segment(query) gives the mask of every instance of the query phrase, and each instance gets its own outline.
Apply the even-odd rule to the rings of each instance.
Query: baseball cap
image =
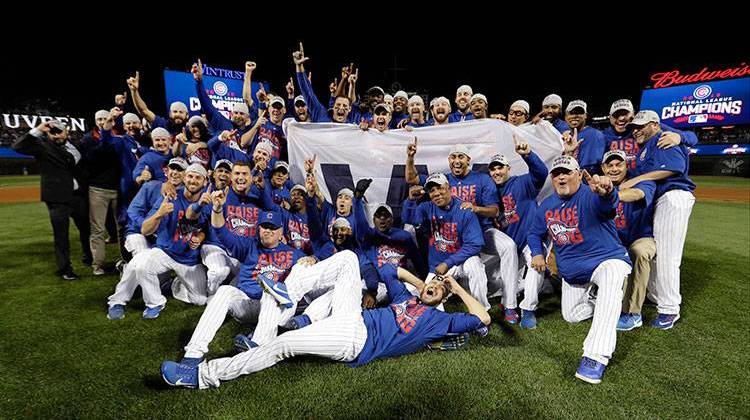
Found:
[[[187,107],[183,102],[177,101],[170,104],[170,112],[175,111],[182,111],[186,113],[188,112],[188,108]]]
[[[290,189],[290,193],[298,190],[301,191],[302,191],[303,195],[306,195],[307,193],[306,187],[300,184],[296,184]]]
[[[64,130],[67,128],[66,124],[58,120],[50,120],[48,123],[49,126],[56,128],[60,130]]]
[[[642,110],[636,114],[633,120],[628,124],[629,126],[634,125],[642,126],[650,122],[660,123],[660,119],[657,113],[651,110]]]
[[[430,104],[430,107],[440,104],[438,103],[442,103],[446,105],[447,105],[449,109],[451,107],[450,102],[447,97],[442,96],[433,99]]]
[[[199,123],[202,124],[207,127],[208,125],[207,121],[202,117],[198,115],[193,115],[188,121],[188,126],[192,126]]]
[[[132,113],[126,113],[123,117],[123,123],[132,122],[136,123],[140,123],[140,119],[136,114]]]
[[[577,160],[571,156],[560,156],[554,160],[552,165],[550,169],[550,173],[557,169],[561,168],[563,169],[567,169],[571,171],[579,170],[579,166]]]
[[[302,102],[306,107],[306,100],[304,96],[303,95],[299,95],[294,98],[294,102],[295,106],[300,102]]]
[[[428,192],[432,185],[440,186],[441,185],[448,184],[448,180],[444,174],[440,173],[434,173],[428,177],[425,182],[424,187]]]
[[[289,165],[286,161],[278,160],[274,165],[272,170],[271,172],[282,170],[287,173],[289,172]]]
[[[243,102],[239,102],[234,104],[232,108],[233,112],[238,112],[246,114],[249,114],[249,110],[247,105]]]
[[[473,95],[473,91],[471,87],[468,85],[460,85],[462,86],[458,87],[456,93],[459,94],[463,93],[467,93],[471,96]]]
[[[355,197],[354,196],[354,194],[352,190],[348,188],[343,188],[337,192],[337,197],[341,195],[349,196],[351,198]]]
[[[627,162],[627,157],[624,151],[620,150],[611,150],[606,152],[603,156],[602,161],[604,163],[608,163],[608,161],[612,158],[618,158],[623,161]]]
[[[463,144],[455,144],[451,149],[449,153],[449,155],[454,154],[463,154],[470,158],[471,158],[471,156],[467,147]]]
[[[351,229],[351,225],[347,219],[342,217],[337,217],[339,218],[336,218],[333,224],[333,228],[341,228],[345,227]]]
[[[214,170],[218,169],[219,167],[223,167],[231,172],[233,168],[233,163],[230,161],[226,159],[220,159],[218,160],[217,160],[214,166]]]
[[[384,101],[389,102],[387,101],[391,101],[392,102],[394,98],[392,95],[388,94],[387,93],[384,97]]]
[[[186,173],[189,172],[195,173],[201,175],[204,177],[208,176],[207,175],[207,171],[206,170],[201,164],[197,163],[193,163],[189,165],[185,171]]]
[[[268,229],[269,227],[263,225],[271,225],[272,230],[278,229],[283,227],[282,219],[280,214],[276,212],[269,211],[267,212],[263,212],[259,218],[258,225],[264,228]]]
[[[274,97],[270,102],[269,106],[271,106],[277,103],[278,103],[284,106],[286,105],[284,99],[280,96],[274,96]]]
[[[545,97],[542,104],[543,106],[552,105],[557,105],[561,106],[562,104],[562,98],[558,95],[553,93]]]
[[[171,138],[171,134],[165,128],[161,127],[156,127],[158,128],[155,128],[151,131],[150,136],[152,140],[158,138]]]
[[[477,94],[472,95],[470,99],[470,102],[473,102],[480,99],[484,101],[486,103],[488,103],[486,96],[480,93],[475,93]]]
[[[266,151],[269,155],[273,156],[273,145],[267,140],[262,140],[256,145],[255,149],[258,149]]]
[[[569,113],[577,108],[582,108],[585,114],[586,112],[587,114],[587,105],[584,101],[580,100],[577,99],[570,102],[569,103],[566,108],[566,113]]]
[[[496,165],[509,166],[509,162],[506,157],[502,154],[496,154],[491,157],[488,167],[491,167]]]
[[[417,95],[413,95],[413,96],[409,98],[408,103],[410,105],[413,103],[424,105],[424,102],[421,96]]]
[[[375,210],[374,214],[377,214],[381,209],[385,209],[391,216],[393,216],[393,212],[390,206],[384,203],[380,203]]]
[[[179,169],[184,171],[188,168],[188,164],[187,163],[183,158],[179,157],[175,157],[175,158],[170,159],[167,166],[172,169]]]
[[[108,118],[110,113],[109,112],[109,111],[104,110],[100,110],[95,113],[95,119],[106,118]]]
[[[376,105],[373,111],[376,113],[378,110],[379,109],[383,109],[387,111],[387,112],[391,112],[390,107],[385,103],[381,103],[377,105]]]
[[[612,103],[610,110],[610,115],[613,115],[616,111],[621,110],[626,110],[630,112],[634,112],[634,108],[631,101],[627,99],[618,99]]]
[[[406,92],[402,90],[398,90],[394,95],[394,99],[400,97],[408,100],[408,96]]]
[[[385,92],[384,91],[381,87],[377,86],[372,86],[367,90],[367,94],[369,95],[373,93],[385,96]]]
[[[516,100],[516,101],[512,103],[509,109],[517,108],[521,108],[523,110],[528,114],[530,111],[530,105],[527,101],[523,100]]]

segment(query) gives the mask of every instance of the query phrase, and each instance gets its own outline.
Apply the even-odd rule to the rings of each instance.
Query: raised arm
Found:
[[[135,107],[138,113],[143,117],[151,124],[153,124],[156,116],[148,107],[145,102],[142,98],[139,92],[139,73],[137,70],[133,77],[128,78],[126,82],[130,91],[131,96]]]
[[[405,179],[408,184],[415,185],[419,184],[419,176],[414,162],[414,158],[417,152],[417,144],[418,140],[416,136],[414,138],[414,142],[407,146],[407,155],[405,171]]]
[[[253,108],[254,101],[252,98],[252,83],[251,85],[252,75],[253,72],[256,68],[256,63],[248,60],[245,64],[245,73],[243,83],[243,89],[242,93],[243,97],[249,108]]]
[[[460,285],[452,276],[448,275],[443,278],[444,284],[446,284],[452,293],[458,296],[466,306],[469,313],[479,318],[484,325],[488,325],[492,322],[490,316],[484,306],[472,296],[464,289]]]

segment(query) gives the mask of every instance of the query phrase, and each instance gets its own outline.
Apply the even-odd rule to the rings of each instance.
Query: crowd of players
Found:
[[[694,134],[664,126],[652,110],[635,111],[629,99],[616,100],[610,107],[610,126],[603,132],[587,125],[587,103],[578,99],[565,105],[559,95],[548,95],[535,115],[529,102],[516,100],[501,118],[518,127],[547,123],[559,131],[563,154],[548,168],[521,136],[513,135],[514,147],[529,169],[526,175],[511,176],[508,156],[493,155],[486,173],[471,170],[472,150],[459,144],[446,151],[450,172],[427,175],[417,173],[419,128],[488,118],[488,98],[464,84],[457,89],[453,103],[445,97],[434,98],[427,107],[421,97],[400,91],[390,95],[375,85],[357,102],[357,71],[349,65],[329,87],[331,96],[325,105],[316,97],[304,66],[307,59],[301,46],[293,55],[299,96],[291,78],[282,96],[260,90],[254,98],[249,94],[255,62],[246,63],[244,102],[235,104],[228,118],[214,107],[203,86],[201,62],[191,68],[203,116],[189,116],[185,103],[172,103],[167,118],[155,114],[141,97],[138,72],[127,80],[128,91],[115,97],[115,107],[95,113],[96,126],[78,145],[68,141],[67,127],[57,121],[45,122],[14,142],[13,149],[37,157],[42,173],[42,199],[47,204],[54,232],[59,275],[74,280],[67,236],[70,216],[80,228],[84,258],[97,276],[105,274],[105,221],[108,210],[118,215],[122,259],[121,278],[108,301],[107,317],[112,320],[124,319],[126,307],[140,285],[144,303],[143,319],[159,318],[169,297],[206,307],[180,362],[164,362],[161,373],[169,384],[206,388],[299,354],[314,354],[360,366],[376,358],[397,356],[425,348],[454,349],[467,344],[469,333],[488,334],[490,297],[501,296],[504,322],[528,330],[537,329],[536,306],[551,276],[562,280],[562,315],[570,323],[593,318],[576,378],[598,384],[615,347],[616,332],[642,327],[641,309],[647,296],[657,304],[658,315],[651,323],[652,328],[671,329],[679,318],[681,255],[695,187],[688,177],[688,147],[698,142]],[[371,218],[364,208],[370,179],[359,180],[354,189],[343,188],[328,203],[317,185],[319,164],[313,156],[304,162],[305,185],[290,182],[286,140],[281,124],[286,117],[307,123],[329,122],[358,125],[362,130],[410,130],[416,137],[405,153],[407,193],[400,216],[386,204],[377,205]],[[238,356],[205,362],[208,346],[227,316],[255,325],[252,333],[235,338]],[[461,298],[469,313],[445,313],[442,306],[451,293]],[[555,193],[538,204],[539,192],[549,176]],[[48,176],[63,167],[68,175]],[[130,100],[137,113],[125,112]]]

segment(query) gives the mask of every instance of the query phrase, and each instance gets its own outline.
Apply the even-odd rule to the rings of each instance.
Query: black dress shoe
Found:
[[[78,275],[77,275],[73,272],[72,268],[67,268],[69,269],[65,269],[60,272],[60,276],[65,280],[74,280],[78,279]]]

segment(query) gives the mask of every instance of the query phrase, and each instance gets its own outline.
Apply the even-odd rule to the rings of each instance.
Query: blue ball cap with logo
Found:
[[[269,211],[267,212],[263,212],[259,220],[259,224],[265,228],[269,228],[276,229],[281,228],[283,225],[282,219],[280,214],[276,212]],[[267,226],[271,224],[273,226]]]

